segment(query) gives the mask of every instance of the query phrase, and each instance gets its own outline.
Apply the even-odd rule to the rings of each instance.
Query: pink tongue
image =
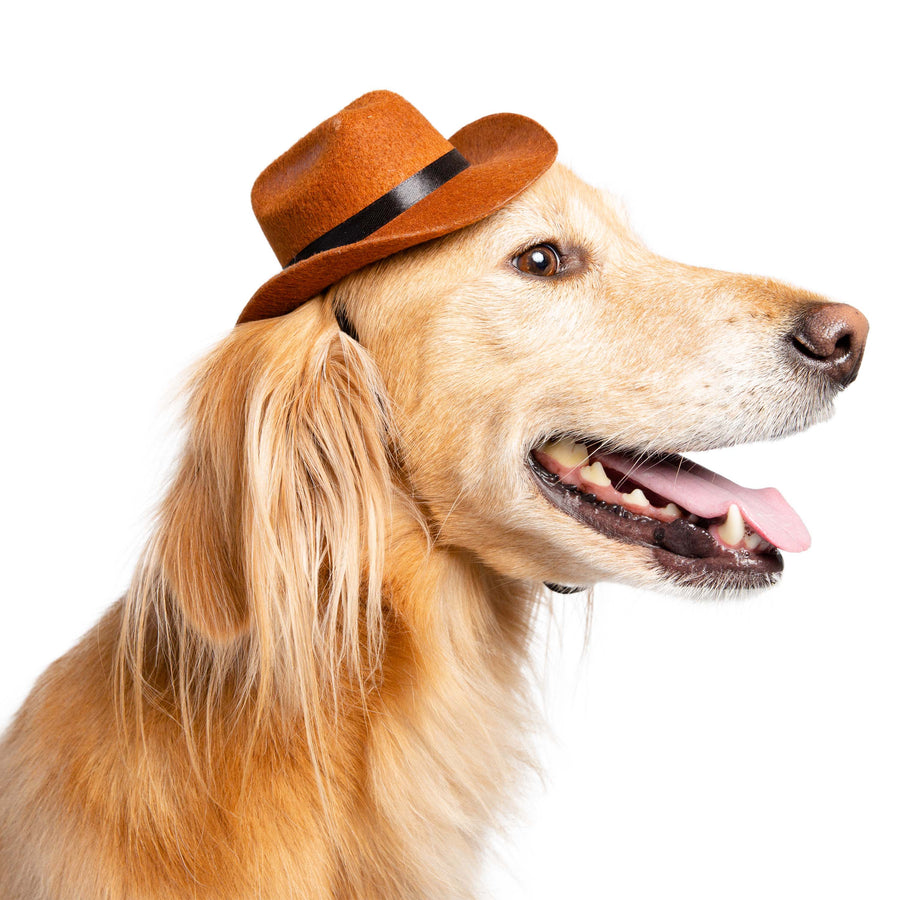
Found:
[[[785,551],[796,552],[808,549],[811,543],[809,533],[800,518],[775,488],[753,489],[740,486],[713,472],[687,460],[653,459],[642,462],[621,454],[605,454],[599,457],[602,464],[626,476],[637,484],[673,501],[684,509],[703,518],[715,518],[726,514],[731,503],[737,504],[745,521],[768,542]]]

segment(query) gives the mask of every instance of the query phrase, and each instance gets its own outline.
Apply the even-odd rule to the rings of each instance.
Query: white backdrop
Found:
[[[257,2],[242,13],[211,2],[106,3],[24,3],[4,15],[2,185],[3,594],[0,633],[0,723],[7,722],[40,671],[85,631],[124,588],[174,449],[169,403],[184,367],[227,332],[247,298],[277,267],[249,208],[249,188],[258,171],[314,125],[366,90],[385,87],[406,95],[446,134],[485,114],[509,109],[538,119],[559,139],[562,161],[624,199],[636,229],[655,250],[686,262],[775,276],[861,307],[873,330],[862,374],[830,422],[784,442],[715,453],[712,465],[743,484],[779,486],[814,533],[813,550],[788,559],[783,586],[747,602],[699,604],[607,585],[598,590],[592,639],[582,660],[578,596],[557,602],[559,619],[548,637],[546,786],[531,791],[524,817],[485,874],[485,890],[497,898],[886,898],[900,896],[898,599],[890,470],[896,464],[898,175],[896,30],[883,3],[619,3],[364,5]]]

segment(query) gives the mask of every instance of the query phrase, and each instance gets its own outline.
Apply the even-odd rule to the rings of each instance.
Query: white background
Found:
[[[872,334],[863,371],[831,422],[782,443],[718,452],[711,464],[753,487],[775,483],[802,514],[814,536],[813,550],[788,559],[783,586],[749,601],[700,604],[605,585],[597,591],[592,639],[581,659],[580,596],[557,602],[560,624],[547,637],[546,709],[553,735],[541,746],[548,773],[484,881],[496,898],[895,898],[900,895],[900,735],[895,495],[898,313],[897,32],[884,3],[606,3],[361,5],[253,3],[243,12],[212,3],[21,3],[3,15],[2,251],[3,579],[0,633],[0,723],[7,721],[40,671],[92,624],[125,586],[175,447],[170,401],[185,367],[228,331],[247,298],[277,267],[249,208],[249,188],[258,171],[310,128],[364,91],[385,87],[406,95],[446,135],[483,114],[506,110],[532,115],[558,137],[563,162],[624,199],[637,230],[654,250],[686,262],[772,275],[860,306],[871,319]]]

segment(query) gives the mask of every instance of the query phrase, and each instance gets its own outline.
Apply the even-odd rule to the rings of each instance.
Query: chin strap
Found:
[[[332,306],[334,314],[340,329],[355,341],[359,342],[359,337],[352,323],[351,323],[344,310],[334,303]]]
[[[544,582],[545,586],[552,591],[556,593],[565,595],[572,594],[584,591],[586,589],[581,586],[569,586],[548,582]]]

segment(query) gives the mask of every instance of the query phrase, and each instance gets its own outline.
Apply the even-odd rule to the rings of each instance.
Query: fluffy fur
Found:
[[[183,900],[187,898],[459,898],[473,896],[485,836],[502,822],[517,774],[527,763],[527,656],[542,581],[586,585],[609,577],[652,588],[670,586],[647,548],[610,539],[565,516],[539,496],[522,463],[531,448],[555,433],[592,434],[636,450],[685,451],[787,434],[827,415],[834,386],[792,361],[784,340],[800,312],[822,299],[772,281],[688,267],[654,256],[633,236],[614,204],[558,165],[520,198],[483,223],[357,272],[287,316],[238,326],[199,366],[188,386],[186,445],[130,590],[86,637],[42,676],[0,747],[0,896],[6,900]],[[570,262],[564,278],[523,276],[509,262],[526,248],[547,240],[563,248]],[[355,324],[359,343],[338,330],[336,306]]]

